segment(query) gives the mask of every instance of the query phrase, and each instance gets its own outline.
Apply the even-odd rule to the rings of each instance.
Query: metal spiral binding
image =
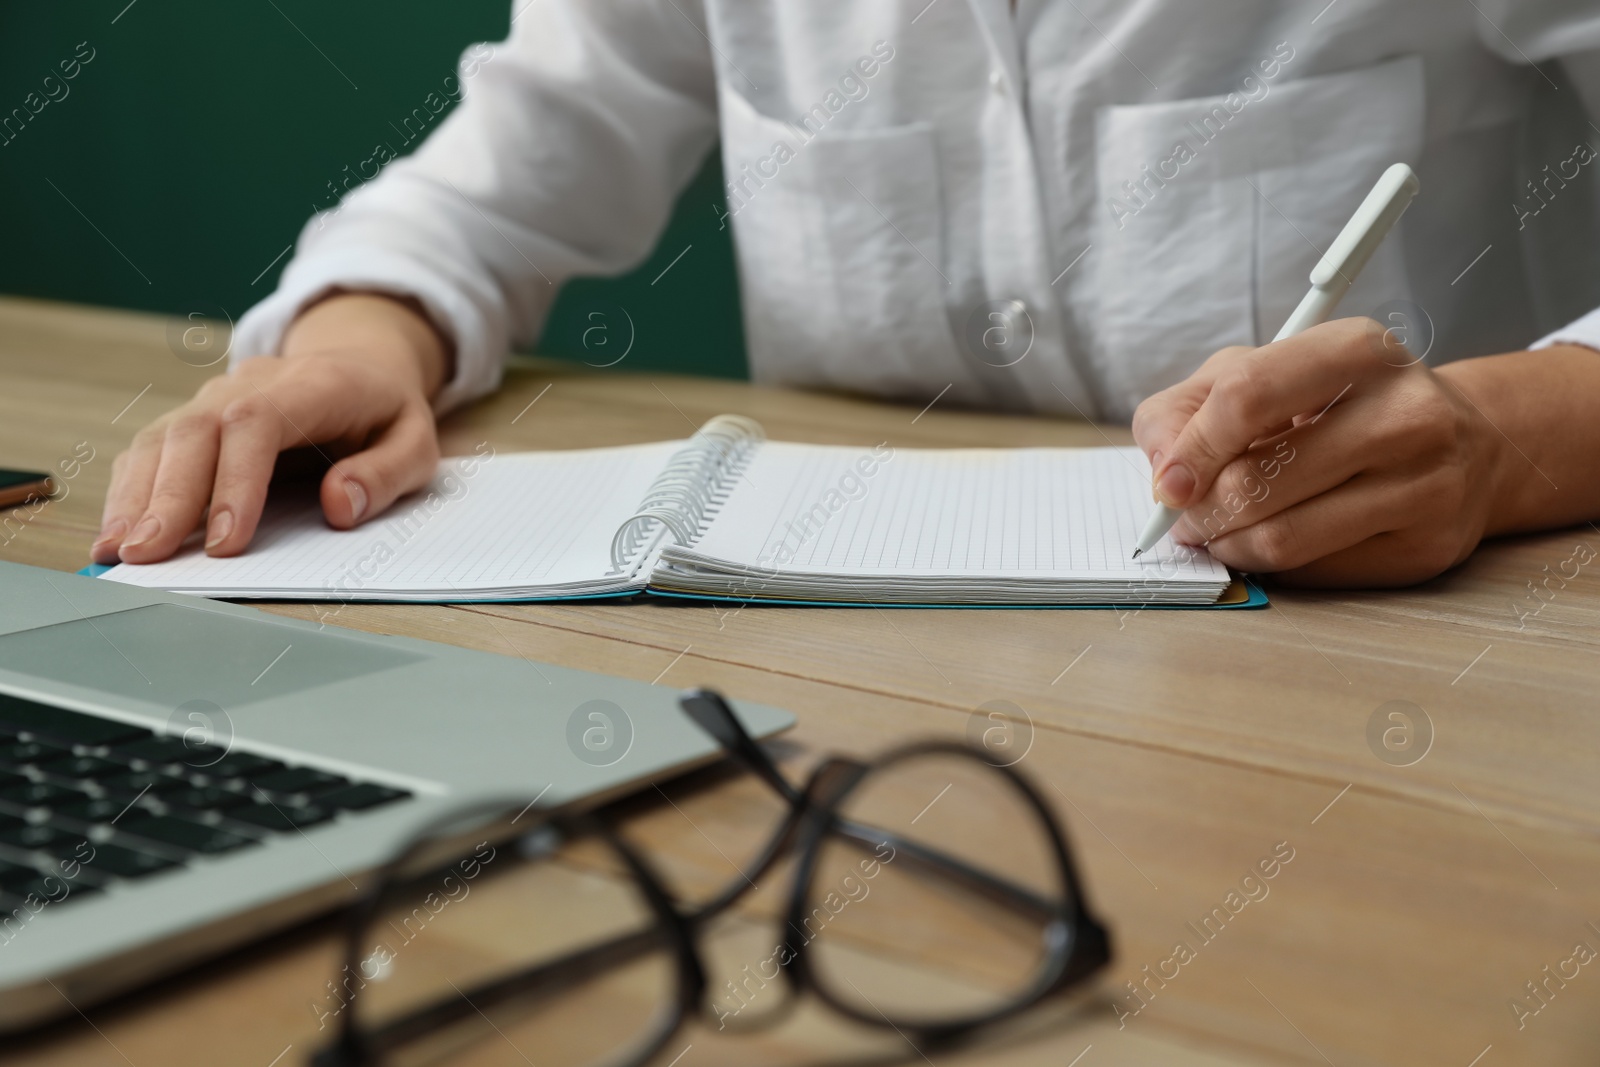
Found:
[[[719,415],[706,423],[675,453],[647,491],[638,511],[619,526],[611,546],[612,573],[622,573],[639,564],[641,549],[654,547],[665,534],[681,545],[692,545],[732,488],[735,479],[765,436],[762,427],[752,419],[735,415]]]

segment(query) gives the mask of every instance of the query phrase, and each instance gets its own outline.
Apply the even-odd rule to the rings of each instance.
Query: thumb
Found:
[[[386,510],[398,497],[429,484],[437,472],[440,455],[433,415],[425,404],[406,404],[391,424],[367,448],[337,461],[323,478],[319,496],[328,522],[337,529],[348,529]]]

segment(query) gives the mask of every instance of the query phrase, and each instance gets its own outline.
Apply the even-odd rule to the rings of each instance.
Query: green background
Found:
[[[294,239],[314,209],[331,205],[327,183],[370,156],[380,140],[406,152],[392,129],[441,86],[467,44],[505,38],[514,0],[348,0],[337,4],[304,0],[91,0],[72,3],[6,4],[0,34],[0,118],[22,108],[84,41],[95,50],[60,100],[46,104],[0,152],[0,292],[180,314],[238,315],[270,292],[289,255],[269,265]],[[537,351],[602,365],[615,358],[617,335],[584,349],[585,330],[594,322],[614,324],[617,307],[633,322],[634,346],[618,369],[665,369],[738,378],[746,374],[731,239],[718,220],[723,210],[720,164],[714,151],[680,200],[676,213],[652,255],[630,275],[615,279],[574,279],[564,287]],[[651,282],[689,245],[690,251],[654,286]]]

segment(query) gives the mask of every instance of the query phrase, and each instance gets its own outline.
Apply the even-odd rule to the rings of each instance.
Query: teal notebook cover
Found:
[[[720,597],[658,589],[647,589],[648,594],[657,597],[757,606],[916,608],[1002,609],[1087,610],[1159,609],[1164,610],[1216,610],[1258,608],[1268,606],[1268,598],[1262,588],[1247,580],[1237,578],[1221,600],[1212,604],[1158,604],[1137,602],[1093,604],[1023,604],[1001,603],[966,604],[895,602],[818,601],[753,597]],[[1243,586],[1237,597],[1229,597],[1236,586]]]

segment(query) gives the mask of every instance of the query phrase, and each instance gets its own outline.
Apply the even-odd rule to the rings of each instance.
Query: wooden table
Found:
[[[1501,1065],[1593,1063],[1600,1046],[1600,964],[1569,963],[1578,942],[1600,951],[1600,585],[1591,566],[1543,585],[1581,545],[1600,546],[1600,531],[1587,528],[1490,544],[1454,573],[1411,591],[1344,594],[1275,592],[1271,609],[1251,612],[748,610],[727,618],[715,610],[636,604],[345,607],[333,621],[683,686],[705,684],[793,709],[800,716],[788,762],[797,771],[824,752],[873,753],[909,737],[962,737],[977,706],[1002,698],[1024,708],[1036,732],[1023,766],[1055,805],[1079,853],[1093,903],[1115,932],[1119,957],[1087,1005],[1050,1006],[1035,1029],[937,1063],[1059,1065],[1272,1063]],[[0,465],[48,469],[84,442],[93,453],[60,501],[0,531],[0,558],[70,571],[86,561],[113,458],[137,428],[186,397],[211,372],[175,359],[161,317],[5,299],[0,302]],[[445,422],[445,451],[569,448],[681,437],[719,411],[751,414],[777,439],[904,446],[1126,443],[1125,429],[897,406],[692,378],[641,377],[531,361],[515,365],[499,395]],[[333,928],[317,923],[1,1048],[6,1064],[258,1065],[300,1063],[317,1030],[309,1004],[333,971]],[[732,819],[754,786],[733,776],[701,776],[630,808],[626,828],[678,879],[723,878],[728,869],[696,829]],[[685,1064],[923,1062],[914,1051],[808,1010],[759,1039],[689,1031]],[[1294,850],[1264,899],[1248,904],[1135,1014],[1126,985],[1155,969],[1279,842]],[[1377,757],[1368,723],[1391,700],[1424,710],[1434,735],[1425,758],[1406,767]],[[309,605],[268,605],[270,611],[310,618]]]

